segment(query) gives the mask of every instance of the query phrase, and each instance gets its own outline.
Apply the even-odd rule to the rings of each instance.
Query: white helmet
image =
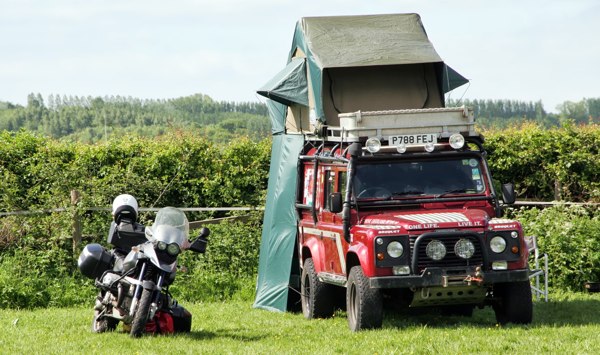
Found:
[[[112,214],[115,222],[119,223],[122,218],[128,218],[133,224],[137,219],[138,209],[139,207],[136,199],[132,195],[126,194],[121,194],[114,199],[112,206]]]

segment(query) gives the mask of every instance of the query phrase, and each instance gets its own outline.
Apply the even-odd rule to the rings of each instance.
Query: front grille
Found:
[[[416,256],[416,262],[412,259],[412,265],[416,265],[416,270],[412,272],[420,272],[424,269],[430,267],[458,268],[462,267],[479,266],[483,264],[483,247],[478,236],[471,234],[462,235],[454,232],[450,234],[438,233],[428,233],[420,240]],[[454,249],[455,243],[464,238],[468,239],[474,244],[475,248],[474,255],[468,259],[462,259],[455,254]],[[446,248],[446,256],[438,261],[430,259],[426,254],[426,250],[427,244],[432,240],[437,240],[443,243]],[[410,250],[414,251],[415,246],[418,235],[410,236]],[[415,254],[412,252],[411,258],[415,259]]]

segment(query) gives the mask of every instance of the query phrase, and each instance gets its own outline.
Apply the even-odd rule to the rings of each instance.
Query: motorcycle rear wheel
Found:
[[[152,294],[152,290],[144,289],[141,296],[136,310],[133,319],[131,326],[130,335],[132,337],[140,337],[145,330],[148,319],[151,302]]]

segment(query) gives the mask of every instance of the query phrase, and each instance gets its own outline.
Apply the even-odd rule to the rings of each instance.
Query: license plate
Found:
[[[400,144],[411,145],[423,145],[429,143],[437,144],[437,134],[415,134],[413,135],[400,135],[390,136],[388,141],[390,146],[396,146]]]

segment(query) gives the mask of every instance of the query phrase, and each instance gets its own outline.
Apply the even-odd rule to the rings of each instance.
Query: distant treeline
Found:
[[[266,104],[258,102],[240,102],[216,101],[205,95],[199,94],[174,99],[150,100],[118,96],[92,97],[49,95],[45,102],[40,94],[29,94],[26,107],[0,101],[0,130],[15,131],[24,129],[50,137],[89,143],[127,135],[150,136],[159,136],[170,130],[183,130],[196,133],[209,139],[214,142],[225,142],[243,135],[257,140],[270,136],[270,124]],[[545,110],[541,101],[495,100],[448,100],[447,106],[456,106],[465,105],[473,107],[477,123],[480,128],[491,128],[500,129],[532,122],[546,128],[562,126],[566,122],[578,124],[596,123],[600,122],[600,98],[590,98],[576,102],[566,101],[558,107],[558,113],[549,113]]]
[[[472,100],[448,100],[447,106],[469,106],[473,108],[477,124],[482,127],[487,128],[506,128],[515,125],[520,125],[525,122],[531,122],[536,123],[545,128],[558,127],[562,126],[565,122],[580,124],[596,123],[600,122],[600,98],[585,98],[578,102],[566,101],[559,105],[557,114],[548,113],[544,108],[541,100],[535,102],[529,101],[507,100],[480,100],[476,99]]]
[[[170,129],[179,129],[196,131],[214,141],[225,141],[237,136],[247,136],[258,139],[268,136],[270,132],[270,123],[268,119],[266,106],[258,102],[241,102],[215,101],[206,95],[198,94],[174,99],[156,100],[147,100],[121,96],[89,97],[50,95],[45,102],[40,94],[29,94],[26,107],[0,101],[0,130],[16,131],[23,129],[39,133],[54,138],[66,138],[73,141],[94,142],[112,137],[133,133],[142,136],[155,136],[163,134]]]

